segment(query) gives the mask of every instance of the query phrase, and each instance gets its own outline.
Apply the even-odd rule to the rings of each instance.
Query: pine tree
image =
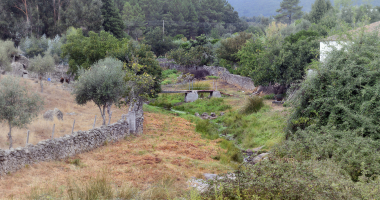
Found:
[[[124,25],[120,15],[117,10],[113,1],[114,0],[102,0],[103,3],[101,11],[102,11],[102,15],[104,20],[103,25],[105,31],[110,32],[116,37],[118,38],[122,38],[124,34],[123,33]]]
[[[308,20],[313,23],[319,23],[320,20],[332,7],[330,0],[316,0],[314,4],[313,3],[312,8],[308,16]]]
[[[294,21],[301,18],[303,13],[302,14],[301,8],[302,10],[302,6],[298,6],[300,0],[283,0],[280,5],[281,8],[276,10],[279,14],[275,16],[276,21],[280,22],[284,22],[288,24],[290,24]]]

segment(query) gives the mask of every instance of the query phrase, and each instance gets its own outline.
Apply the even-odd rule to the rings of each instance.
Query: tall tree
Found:
[[[312,8],[307,18],[310,22],[318,24],[319,22],[325,14],[326,13],[331,9],[333,8],[331,3],[330,0],[316,0],[314,4],[313,3]]]
[[[298,6],[300,0],[283,0],[280,5],[281,8],[276,10],[279,14],[275,16],[276,21],[280,22],[284,22],[288,24],[290,24],[294,21],[301,18],[303,13],[302,14],[301,8],[302,10],[302,6]]]
[[[124,31],[124,25],[120,14],[116,8],[114,3],[113,0],[102,0],[103,4],[101,9],[103,18],[104,19],[103,26],[105,31],[110,32],[116,37],[121,39],[124,35],[123,29]]]

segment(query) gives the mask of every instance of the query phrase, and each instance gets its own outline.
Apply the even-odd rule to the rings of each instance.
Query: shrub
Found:
[[[267,94],[269,95],[265,95],[261,98],[269,100],[273,100],[275,96],[275,94]]]
[[[204,80],[206,76],[208,76],[211,74],[206,70],[197,70],[195,71],[194,71],[189,72],[194,75],[194,78],[200,80]]]
[[[196,123],[196,127],[195,130],[200,133],[202,134],[202,136],[208,139],[217,139],[219,136],[216,124],[213,123],[208,120],[200,120]]]
[[[255,199],[362,199],[360,191],[349,179],[346,174],[342,174],[333,162],[323,161],[299,162],[293,159],[281,159],[271,157],[253,166],[246,166],[235,173],[235,179],[229,179],[227,173],[224,178],[211,181],[207,191],[201,195],[206,199],[242,199],[246,200]]]
[[[162,79],[164,79],[168,78],[171,74],[176,74],[178,71],[174,69],[170,69],[162,71]]]
[[[207,79],[219,79],[219,77],[217,76],[206,76]]]
[[[258,112],[264,105],[263,98],[262,98],[258,96],[252,96],[254,97],[249,97],[248,100],[245,105],[241,112],[244,114],[250,114],[256,112]]]

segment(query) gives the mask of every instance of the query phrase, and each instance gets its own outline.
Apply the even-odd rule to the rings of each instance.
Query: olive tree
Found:
[[[124,81],[125,73],[123,70],[123,64],[121,61],[114,58],[106,58],[103,60],[101,60],[91,66],[89,70],[81,69],[78,71],[79,77],[74,86],[73,95],[74,93],[76,102],[80,105],[85,105],[87,102],[92,101],[97,105],[100,111],[101,115],[103,119],[103,125],[107,124],[106,123],[106,116],[105,112],[108,105],[112,105],[114,103],[118,103],[120,99],[125,91],[125,83]]]
[[[42,78],[46,73],[51,72],[53,71],[55,66],[55,62],[54,58],[50,55],[49,54],[45,54],[42,58],[41,54],[35,57],[30,60],[30,65],[29,70],[38,74],[40,80],[41,92],[43,92],[43,78]]]
[[[12,131],[12,127],[16,127],[23,128],[32,121],[32,119],[36,117],[39,111],[43,109],[43,101],[39,95],[34,93],[29,92],[28,88],[22,84],[20,82],[17,78],[7,76],[0,80],[0,122],[5,121],[9,124],[9,131],[8,136],[10,147],[8,148],[12,148],[12,137],[11,133]]]
[[[14,56],[18,54],[18,50],[14,47],[14,43],[11,41],[4,41],[0,40],[0,69],[4,70],[5,71],[11,71],[11,66],[12,56]],[[0,75],[1,77],[1,73]]]

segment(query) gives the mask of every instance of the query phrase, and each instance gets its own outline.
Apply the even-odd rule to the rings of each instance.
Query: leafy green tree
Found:
[[[113,1],[114,0],[102,0],[103,4],[101,9],[103,18],[104,19],[103,24],[104,30],[108,32],[110,32],[117,38],[123,38],[124,34],[123,29],[124,31],[124,25],[120,14],[117,10]]]
[[[128,69],[132,69],[133,64],[137,63],[142,66],[144,66],[137,71],[137,75],[141,75],[145,73],[151,75],[154,81],[153,88],[149,94],[152,97],[156,96],[161,90],[162,73],[162,69],[159,65],[154,54],[151,50],[151,46],[144,44],[140,44],[136,41],[124,39],[118,47],[109,52],[110,56],[117,58],[127,64]]]
[[[144,44],[140,44],[136,41],[125,39],[119,40],[111,34],[101,30],[99,34],[92,32],[89,33],[89,37],[85,37],[81,29],[70,28],[68,32],[67,37],[67,43],[62,46],[62,57],[69,56],[69,72],[77,76],[78,69],[80,68],[89,69],[92,64],[106,57],[114,57],[131,66],[132,63],[137,63],[145,67],[138,73],[143,73],[145,72],[151,75],[155,80],[153,97],[156,93],[161,91],[160,83],[161,81],[161,72],[162,70],[156,58],[149,45]]]
[[[30,91],[24,84],[20,84],[19,80],[16,78],[7,76],[0,80],[0,121],[6,121],[9,126],[9,130],[8,137],[10,148],[11,149],[13,144],[12,135],[12,127],[16,127],[23,128],[28,124],[37,116],[38,112],[42,110],[43,106],[43,101],[39,95],[29,92]]]
[[[240,32],[239,34],[230,38],[228,38],[221,40],[221,45],[216,51],[218,58],[223,59],[224,59],[231,62],[235,62],[235,63],[239,61],[239,59],[236,55],[236,54],[246,42],[246,41],[252,37],[252,34],[244,32]]]
[[[284,22],[288,24],[290,24],[296,20],[301,18],[303,13],[302,14],[301,8],[302,10],[302,6],[298,6],[298,5],[300,1],[298,0],[284,0],[280,3],[280,7],[282,8],[276,10],[279,14],[275,16],[276,21],[280,22]]]
[[[256,39],[247,43],[237,54],[240,59],[240,63],[241,67],[239,67],[238,72],[242,75],[251,77],[255,84],[262,85],[267,85],[271,83],[278,83],[284,85],[288,85],[298,80],[301,80],[305,74],[306,67],[314,60],[318,58],[319,46],[318,33],[311,31],[306,31],[304,30],[286,37],[284,42],[281,46],[279,45],[270,46],[270,48],[264,49],[264,46],[268,43],[263,43],[260,39]]]
[[[29,70],[38,74],[40,82],[41,90],[42,93],[43,91],[43,77],[46,73],[54,71],[55,67],[55,61],[53,57],[51,55],[47,54],[42,57],[41,55],[36,56],[36,57],[31,59],[30,61],[30,65],[28,69]]]
[[[331,0],[316,0],[312,6],[310,13],[308,14],[306,19],[308,19],[311,23],[315,23],[317,24],[329,10],[333,9],[332,5],[330,1]]]
[[[120,41],[111,34],[104,31],[101,31],[99,34],[91,31],[89,33],[89,37],[84,37],[82,29],[69,28],[67,35],[67,40],[66,44],[62,45],[62,57],[69,56],[69,73],[76,75],[77,71],[81,67],[85,69],[89,69],[91,65],[100,60],[105,58],[110,50],[117,49]]]
[[[100,111],[103,121],[103,125],[107,124],[106,123],[106,110],[107,106],[117,103],[122,96],[125,89],[125,83],[124,81],[125,73],[123,70],[123,63],[117,59],[111,58],[105,58],[107,59],[101,60],[93,65],[88,70],[82,69],[79,70],[79,77],[75,84],[73,93],[75,97],[76,102],[80,105],[85,105],[87,102],[92,101],[97,105]]]

